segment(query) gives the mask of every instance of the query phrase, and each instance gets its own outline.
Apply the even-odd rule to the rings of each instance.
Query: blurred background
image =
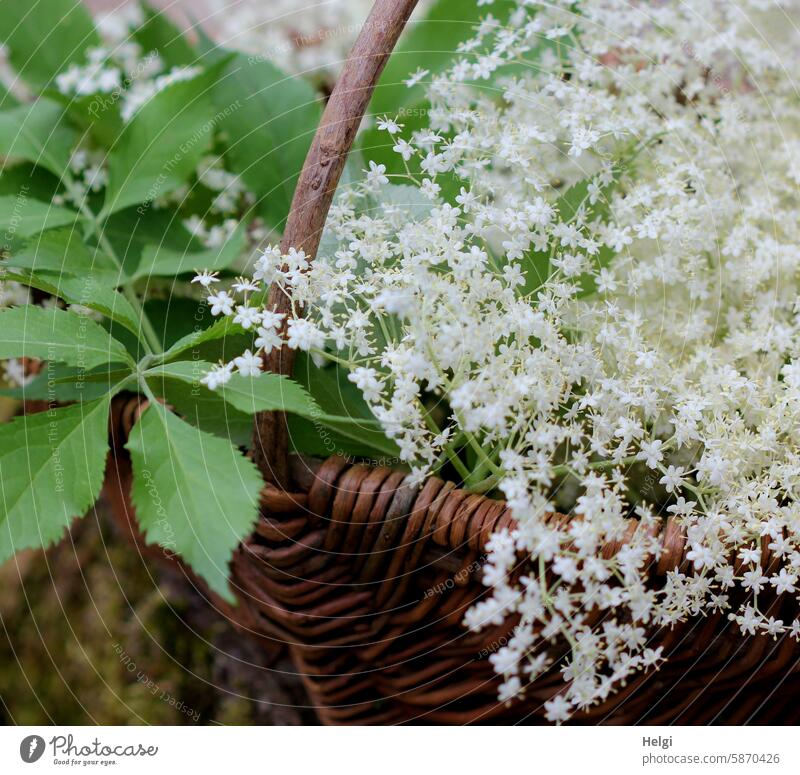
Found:
[[[96,511],[77,523],[68,538],[48,552],[25,552],[0,567],[0,724],[299,724],[316,722],[299,681],[280,646],[258,647],[237,633],[208,607],[180,573],[143,559],[111,523],[102,499]],[[371,4],[368,0],[172,0],[153,0],[152,5],[166,10],[184,30],[198,23],[220,44],[273,59],[285,70],[307,75],[326,88],[331,84]],[[120,0],[87,0],[102,30],[123,29],[141,13],[137,3]],[[0,420],[6,420],[19,408],[12,400],[0,397]]]

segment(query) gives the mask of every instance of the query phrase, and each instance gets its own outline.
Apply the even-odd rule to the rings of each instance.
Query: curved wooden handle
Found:
[[[322,233],[333,198],[358,129],[381,73],[418,0],[377,0],[354,45],[328,103],[304,164],[294,195],[281,246],[284,253],[291,247],[303,250],[312,260],[316,255]],[[257,415],[253,435],[253,456],[266,480],[282,487],[288,486],[288,435],[284,413],[266,412]],[[291,376],[294,362],[294,352],[285,346],[269,354],[266,370]],[[268,307],[274,311],[288,314],[291,310],[291,301],[281,289],[273,285],[268,296]]]

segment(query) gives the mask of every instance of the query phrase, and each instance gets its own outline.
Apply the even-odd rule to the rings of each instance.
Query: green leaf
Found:
[[[67,69],[70,64],[84,62],[87,48],[99,46],[101,42],[88,11],[80,0],[34,0],[30,3],[19,0],[4,0],[0,9],[0,40],[8,45],[10,61],[14,68],[25,80],[38,87],[44,87],[59,73]]]
[[[86,95],[64,94],[54,89],[48,89],[44,93],[49,99],[59,104],[73,123],[90,134],[99,145],[108,148],[115,144],[123,128],[123,121],[121,115],[121,90],[116,90],[109,93],[101,93]]]
[[[312,420],[296,415],[288,415],[287,420],[290,450],[298,454],[325,458],[335,455],[353,458],[367,458],[382,464],[392,465],[398,462],[398,450],[394,447],[390,447],[391,443],[378,429],[370,428],[358,432],[359,428],[351,423],[344,427],[345,433],[340,433],[335,424],[322,419]]]
[[[123,265],[123,269],[128,276],[132,275],[140,264],[145,249],[150,245],[155,244],[167,249],[183,253],[200,251],[203,247],[182,224],[180,214],[172,208],[155,209],[151,208],[137,212],[141,208],[131,207],[114,214],[106,221],[103,231]]]
[[[211,88],[218,77],[217,72],[212,69],[189,80],[175,82],[151,98],[130,120],[110,154],[109,179],[102,216],[106,216],[137,203],[149,203],[181,186],[196,169],[200,160],[210,147],[220,122],[214,115],[211,97]]]
[[[243,538],[249,534],[258,517],[259,494],[263,484],[255,465],[227,441],[204,432],[183,421],[156,402],[149,406],[131,432],[127,447],[131,454],[134,473],[132,499],[139,523],[148,542],[158,544],[179,554],[213,590],[230,602],[234,599],[227,586],[228,565],[233,552]]]
[[[47,308],[30,305],[0,311],[0,358],[28,357],[57,362],[88,369],[110,362],[132,362],[124,347],[99,325],[86,317],[54,308]]]
[[[239,411],[229,404],[218,394],[207,389],[204,385],[187,383],[174,379],[164,379],[160,380],[151,378],[148,382],[155,393],[188,422],[201,430],[228,440],[237,447],[246,447],[250,445],[253,429],[253,418],[249,415]]]
[[[244,330],[229,317],[222,317],[206,328],[197,330],[181,338],[172,345],[162,356],[164,361],[171,361],[190,352],[195,360],[202,360],[208,357],[200,352],[201,347],[208,343],[226,339],[227,337],[245,334]]]
[[[37,272],[22,269],[7,272],[6,277],[12,279],[60,298],[69,304],[77,304],[100,313],[123,327],[138,337],[142,334],[139,315],[125,296],[104,284],[101,278],[90,272],[78,277],[50,272]]]
[[[246,228],[243,224],[236,230],[228,241],[220,247],[196,253],[172,250],[160,245],[147,245],[143,251],[141,263],[133,275],[135,279],[153,276],[164,276],[171,277],[182,273],[206,270],[217,270],[227,268],[242,252],[245,245]]]
[[[234,374],[227,383],[218,390],[219,394],[229,403],[241,411],[252,414],[264,411],[283,411],[306,416],[323,413],[307,392],[299,385],[285,376],[269,373],[264,373],[257,377],[246,377]]]
[[[213,92],[217,111],[230,113],[220,121],[220,129],[226,134],[228,146],[225,155],[230,167],[259,198],[259,212],[271,226],[281,226],[288,214],[295,186],[321,115],[320,105],[313,89],[303,78],[285,73],[266,60],[239,54],[226,66],[224,75],[215,86]],[[206,41],[204,45],[205,60],[216,61],[225,53]]]
[[[59,182],[57,178],[42,167],[26,162],[5,166],[0,175],[0,197],[5,196],[17,197],[23,189],[32,198],[45,202],[51,202],[53,198],[59,191]]]
[[[48,231],[27,242],[4,262],[1,266],[28,269],[38,272],[42,271],[77,276],[84,276],[90,273],[106,286],[118,286],[128,279],[121,273],[114,260],[97,248],[87,245],[81,234],[74,229],[58,229]]]
[[[108,363],[94,371],[87,371],[56,363],[48,362],[36,376],[24,386],[0,389],[0,395],[21,400],[35,400],[63,402],[85,401],[94,400],[105,395],[115,386],[119,384],[119,390],[136,389],[136,381],[131,369],[111,370]],[[129,382],[124,381],[129,374]]]
[[[364,400],[360,390],[348,378],[347,371],[336,364],[330,364],[321,368],[315,365],[307,354],[298,351],[292,376],[311,396],[316,404],[321,408],[322,414],[302,421],[290,420],[290,439],[297,450],[309,454],[328,455],[338,454],[368,457],[378,455],[396,458],[400,452],[394,441],[386,437],[383,429]]]
[[[293,377],[312,397],[325,414],[365,420],[378,424],[362,394],[355,384],[349,380],[347,370],[335,363],[327,364],[322,367],[317,366],[308,354],[299,350],[296,354]]]
[[[320,411],[313,400],[303,388],[285,376],[268,373],[264,373],[255,378],[233,375],[227,384],[216,392],[227,402],[242,412],[253,414],[257,412],[279,410],[306,415]],[[148,377],[173,378],[196,386],[200,385],[200,378],[211,368],[211,364],[202,361],[195,360],[170,363],[155,367],[145,372]]]
[[[156,53],[163,62],[170,68],[194,64],[197,58],[192,48],[184,36],[172,22],[167,14],[154,8],[150,3],[144,2],[140,4],[143,12],[144,20],[132,33],[135,41],[141,45],[143,51]]]
[[[317,415],[310,413],[305,419],[312,423],[317,434],[324,439],[327,434],[322,429],[328,429],[334,433],[334,439],[339,439],[337,443],[337,454],[346,453],[358,456],[372,457],[376,455],[397,459],[399,450],[395,442],[387,437],[379,423],[375,420],[346,416],[338,416],[321,413]],[[348,443],[341,442],[345,438]]]
[[[66,124],[64,117],[64,108],[55,102],[41,98],[30,105],[25,105],[0,113],[0,156],[4,156],[11,160],[21,160],[28,161],[45,168],[60,178],[69,165],[72,150],[77,140],[77,133]]]
[[[9,89],[5,83],[0,82],[0,108],[7,110],[17,106],[21,104],[19,100]]]
[[[97,499],[102,486],[108,450],[108,425],[110,394],[96,401],[24,416],[0,427],[0,563],[21,549],[46,547],[59,540],[74,518],[83,516]]]
[[[303,386],[285,376],[267,373],[254,378],[234,374],[227,383],[215,392],[237,410],[249,414],[265,411],[283,411],[305,418],[318,428],[328,428],[335,431],[339,436],[357,442],[362,450],[367,449],[372,453],[395,456],[398,452],[396,445],[385,436],[379,424],[366,409],[370,417],[354,416],[343,406],[341,415],[325,413]],[[150,377],[155,377],[160,380],[173,378],[200,388],[199,380],[212,365],[195,360],[172,363],[155,367],[145,372]],[[358,411],[364,410],[356,404]]]
[[[81,217],[77,212],[69,209],[55,206],[29,197],[23,190],[16,196],[0,196],[0,229],[3,233],[4,244],[0,244],[0,248],[7,246],[10,239],[14,237],[22,238],[34,236],[40,232],[73,223]]]

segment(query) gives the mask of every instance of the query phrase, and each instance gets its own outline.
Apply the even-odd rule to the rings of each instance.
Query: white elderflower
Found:
[[[218,272],[212,272],[208,270],[204,270],[197,272],[191,281],[191,283],[199,283],[204,288],[209,288],[212,283],[219,282]]]
[[[370,160],[369,165],[369,169],[366,175],[367,182],[373,186],[378,187],[389,183],[389,178],[385,175],[386,171],[386,167],[382,164],[377,164],[373,161]]]
[[[387,132],[391,135],[395,135],[401,131],[404,125],[397,123],[398,122],[385,116],[378,119],[377,124],[378,130]]]
[[[215,294],[209,294],[208,301],[211,306],[210,313],[214,316],[222,315],[229,316],[233,314],[233,309],[235,301],[228,292],[223,290]]]
[[[248,348],[242,355],[235,358],[233,363],[239,374],[246,377],[257,377],[261,375],[262,371],[262,361],[260,356],[252,353]]]
[[[799,595],[800,533],[797,520],[800,449],[795,431],[800,410],[800,223],[797,201],[800,102],[790,74],[800,65],[800,47],[760,0],[731,4],[701,0],[700,8],[671,0],[639,7],[607,0],[571,4],[518,1],[502,19],[486,18],[442,73],[413,73],[407,82],[427,92],[427,125],[408,132],[396,120],[378,119],[407,168],[401,186],[373,159],[363,180],[337,193],[319,254],[312,263],[302,251],[270,248],[256,261],[253,283],[277,282],[297,306],[286,321],[262,308],[254,356],[287,345],[342,364],[416,479],[444,467],[482,493],[495,487],[506,498],[518,527],[491,537],[482,576],[491,591],[465,614],[465,625],[475,630],[515,617],[514,639],[490,660],[502,679],[500,699],[509,702],[545,667],[557,663],[565,683],[545,705],[548,719],[559,724],[607,697],[637,672],[654,668],[664,656],[646,645],[649,627],[666,627],[709,612],[723,612],[745,633],[800,637],[800,626],[768,616],[769,595]],[[658,587],[649,578],[667,517],[686,533],[688,568],[669,571]],[[542,54],[541,40],[570,42]],[[537,66],[502,74],[528,57]],[[773,556],[764,570],[763,545]]]
[[[261,320],[261,312],[259,308],[250,306],[246,304],[236,306],[236,313],[233,319],[234,323],[241,325],[246,330],[257,327]]]
[[[288,324],[288,343],[291,348],[307,351],[314,349],[320,349],[324,344],[325,339],[324,335],[317,327],[314,323],[304,319],[291,319]]]
[[[212,367],[212,369],[200,379],[201,383],[207,386],[210,390],[214,390],[228,382],[232,376],[234,365],[233,363],[226,364],[222,363]]]

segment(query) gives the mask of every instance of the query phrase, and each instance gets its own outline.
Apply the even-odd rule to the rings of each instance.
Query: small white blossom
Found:
[[[262,372],[262,362],[261,357],[252,353],[248,348],[242,355],[235,358],[233,362],[239,374],[246,377],[258,377]]]

